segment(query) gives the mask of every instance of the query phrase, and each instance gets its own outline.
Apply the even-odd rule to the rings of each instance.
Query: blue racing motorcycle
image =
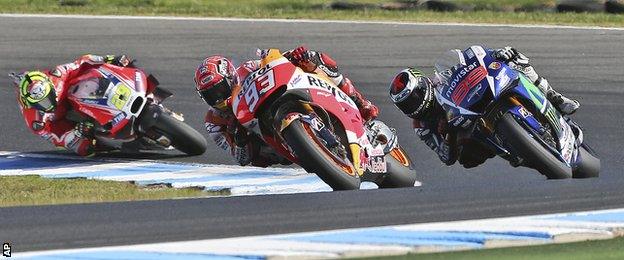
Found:
[[[537,170],[550,179],[598,177],[600,169],[600,161],[593,150],[584,142],[582,129],[571,118],[561,115],[540,90],[522,73],[495,59],[493,50],[478,46],[473,46],[463,51],[450,51],[436,63],[436,77],[443,83],[436,90],[436,98],[446,112],[448,125],[453,128],[451,140],[464,140],[454,141],[450,144],[460,148],[457,156],[461,162],[463,157],[475,156],[475,152],[462,153],[458,142],[476,144],[481,154],[497,155],[507,160],[514,166],[526,166]]]

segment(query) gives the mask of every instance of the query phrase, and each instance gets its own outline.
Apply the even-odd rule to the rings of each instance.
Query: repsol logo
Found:
[[[324,81],[308,75],[307,77],[310,85],[319,87],[328,90],[333,96],[338,98],[341,100],[345,101],[354,106],[356,105],[353,102],[350,97],[348,97],[345,93],[341,91],[337,91],[337,88]]]
[[[251,83],[252,81],[265,74],[272,69],[270,65],[268,63],[267,65],[255,71],[254,71],[248,75],[243,84],[244,85],[252,84]]]
[[[471,64],[465,66],[458,71],[456,72],[455,76],[451,81],[449,84],[449,87],[445,93],[447,97],[450,96],[457,86],[466,75],[467,73],[471,71],[475,68],[479,66],[478,62],[476,61]]]

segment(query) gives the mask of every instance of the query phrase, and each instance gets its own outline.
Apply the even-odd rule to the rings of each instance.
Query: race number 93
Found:
[[[261,95],[262,95],[275,86],[274,75],[272,69],[265,74],[259,77],[254,81],[246,87],[244,94],[245,99],[248,105],[248,108],[250,112],[254,111],[256,107]]]
[[[117,86],[117,87],[114,94],[112,96],[110,100],[111,104],[117,108],[117,109],[121,110],[128,101],[132,92],[131,92],[130,88],[125,85],[121,84]]]

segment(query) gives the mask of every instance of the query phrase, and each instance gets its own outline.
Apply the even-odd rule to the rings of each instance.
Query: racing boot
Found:
[[[547,99],[556,107],[559,112],[565,115],[571,115],[580,107],[580,103],[576,100],[571,99],[566,97],[552,88],[546,79],[540,77],[536,85],[542,92],[546,94]]]
[[[354,87],[351,81],[347,78],[343,76],[343,79],[339,85],[340,89],[348,95],[352,99],[359,109],[363,119],[367,122],[377,117],[379,112],[377,107],[370,101],[364,98],[362,94]]]
[[[556,91],[555,91],[551,89],[551,91],[547,93],[547,98],[559,111],[560,112],[565,115],[570,115],[574,113],[580,107],[580,103],[576,100],[571,99],[564,96]]]
[[[520,61],[516,60],[510,64],[511,67],[522,72],[545,94],[547,98],[557,109],[561,113],[565,115],[569,115],[574,113],[580,106],[580,104],[577,100],[569,99],[553,89],[550,85],[546,79],[538,75],[532,66],[528,64],[528,58],[521,56],[525,59]]]

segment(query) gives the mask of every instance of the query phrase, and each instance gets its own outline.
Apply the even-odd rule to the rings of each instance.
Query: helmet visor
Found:
[[[395,103],[397,107],[398,108],[406,114],[410,115],[415,114],[418,112],[419,108],[423,102],[424,98],[419,91],[413,91],[411,92],[409,97],[399,102]]]
[[[229,82],[224,78],[212,87],[202,90],[198,90],[198,93],[203,100],[209,105],[214,107],[214,106],[223,102],[231,96],[231,88]]]
[[[40,100],[36,102],[31,104],[32,107],[38,110],[42,111],[49,112],[53,111],[56,106],[56,95],[54,91],[51,91],[47,96]]]

